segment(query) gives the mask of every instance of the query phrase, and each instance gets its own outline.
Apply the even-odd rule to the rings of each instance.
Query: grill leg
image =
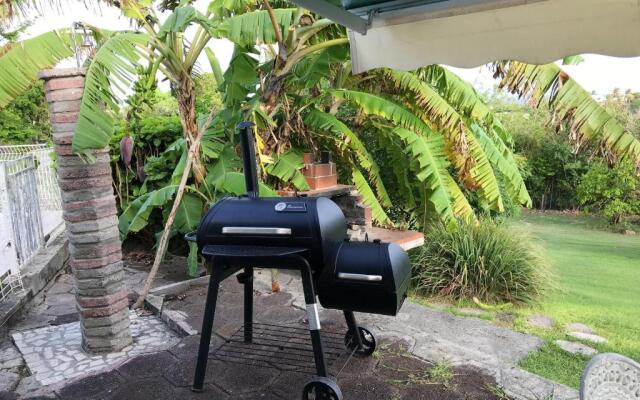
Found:
[[[210,344],[212,333],[212,329],[219,287],[221,280],[223,265],[221,262],[216,268],[211,258],[210,263],[212,267],[212,273],[210,279],[202,326],[200,343],[193,386],[192,391],[197,392],[201,392],[203,387]]]
[[[314,287],[310,270],[307,263],[307,268],[302,268],[301,271],[306,307],[308,316],[308,320],[317,373],[318,377],[326,377],[328,376],[322,341],[321,340],[320,329],[321,329]]]
[[[343,311],[348,328],[348,331],[353,332],[354,334],[355,343],[358,349],[362,349],[363,347],[362,337],[358,328],[355,317],[353,311]]]
[[[251,343],[253,338],[253,280],[254,276],[252,267],[246,267],[244,270],[244,339],[245,343]]]

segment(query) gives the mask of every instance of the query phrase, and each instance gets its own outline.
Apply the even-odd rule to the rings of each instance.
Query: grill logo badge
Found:
[[[288,205],[284,202],[280,202],[275,205],[275,211],[280,212],[285,210],[287,206]]]

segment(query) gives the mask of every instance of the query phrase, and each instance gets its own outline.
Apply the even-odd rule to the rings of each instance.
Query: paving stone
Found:
[[[279,375],[270,387],[273,392],[285,399],[292,399],[299,398],[302,391],[311,378],[308,373],[287,372]]]
[[[15,346],[11,344],[7,342],[4,346],[0,351],[0,369],[7,370],[13,369],[24,365],[24,361],[20,352],[16,348]]]
[[[589,334],[593,334],[595,333],[593,329],[587,325],[580,323],[571,323],[565,326],[565,328],[567,332],[579,332]]]
[[[231,398],[220,389],[212,384],[205,384],[202,392],[198,393],[193,392],[190,387],[186,387],[176,388],[174,392],[176,397],[174,399],[185,400],[226,400]]]
[[[0,393],[5,392],[12,392],[18,384],[21,378],[19,374],[11,372],[5,371],[0,371]]]
[[[171,365],[165,371],[164,376],[173,386],[180,387],[191,387],[195,375],[196,355],[193,353],[191,359],[180,359],[178,362]],[[222,376],[221,372],[227,368],[226,364],[223,364],[217,361],[209,359],[205,377],[205,383],[221,382]]]
[[[77,311],[75,307],[75,302],[68,304],[51,306],[47,308],[44,312],[44,314],[54,317],[58,317],[67,316],[71,314],[76,314],[77,316]]]
[[[216,382],[222,389],[233,396],[248,392],[256,392],[262,389],[273,379],[278,375],[278,371],[260,366],[254,366],[229,363],[226,364],[222,374]],[[250,380],[246,379],[250,376]],[[220,369],[217,374],[220,374]]]
[[[56,282],[52,287],[47,290],[47,296],[58,294],[71,293],[73,290],[74,286],[72,281],[70,282]]]
[[[527,318],[527,324],[535,328],[544,329],[549,330],[547,329],[552,329],[555,324],[555,320],[551,317],[544,315],[532,315]]]
[[[23,378],[15,389],[15,393],[22,397],[29,393],[33,393],[42,387],[33,374],[32,376],[28,376]]]
[[[138,380],[126,383],[120,386],[110,397],[111,400],[147,400],[170,399],[178,399],[175,393],[175,388],[168,383],[163,377],[156,377],[143,380]]]
[[[0,390],[0,400],[17,400],[18,398],[16,393],[10,392],[1,392]]]
[[[594,343],[600,344],[607,343],[606,339],[598,335],[579,332],[569,332],[567,335],[576,339],[587,341]]]
[[[116,388],[121,386],[124,380],[120,374],[116,371],[107,372],[87,377],[69,385],[63,387],[58,393],[63,400],[67,400],[84,399],[89,400],[106,398],[106,395],[112,392]]]
[[[239,396],[234,396],[233,399],[244,400],[281,400],[286,399],[273,393],[269,391],[265,392],[260,392],[250,393]],[[295,399],[299,398],[299,394],[298,396],[293,397],[290,399]]]
[[[199,348],[200,342],[200,335],[195,335],[191,336],[188,336],[184,338],[169,350],[174,356],[180,359],[185,360],[191,360],[197,353]],[[213,352],[225,342],[225,340],[216,335],[212,335],[210,346],[210,354]]]
[[[557,340],[553,342],[563,350],[573,354],[579,354],[587,356],[591,356],[597,354],[597,350],[594,349],[581,343],[575,342],[571,342],[563,340]]]
[[[124,377],[129,379],[134,378],[148,378],[154,376],[162,376],[167,368],[173,364],[177,363],[177,359],[172,354],[167,351],[157,353],[141,355],[128,361],[123,365],[118,368],[118,370]]]
[[[49,306],[68,305],[75,305],[75,296],[71,294],[67,293],[47,293],[45,300],[45,304]]]
[[[79,316],[77,312],[78,311],[75,311],[68,314],[55,316],[55,318],[51,321],[51,325],[57,326],[58,325],[62,325],[74,322],[76,322],[79,320]]]

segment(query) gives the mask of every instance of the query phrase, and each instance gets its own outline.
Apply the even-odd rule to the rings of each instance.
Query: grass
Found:
[[[435,383],[443,385],[448,387],[454,376],[454,374],[452,369],[448,363],[440,361],[440,362],[435,363],[433,367],[428,371],[428,375],[430,379],[431,383]]]
[[[547,344],[538,352],[530,355],[522,361],[521,366],[534,373],[577,388],[581,372],[586,364],[587,358],[569,355],[551,343],[556,339],[566,339],[563,327],[570,322],[580,322],[588,325],[608,340],[608,344],[598,345],[587,344],[602,352],[616,352],[640,361],[640,237],[623,235],[604,231],[606,223],[597,218],[565,215],[550,215],[530,214],[522,217],[517,225],[524,225],[543,245],[555,276],[556,288],[548,293],[538,305],[518,310],[519,317],[515,324],[516,328],[536,334],[547,340]],[[558,322],[556,328],[550,332],[530,329],[525,322],[528,315],[539,313],[551,316]]]

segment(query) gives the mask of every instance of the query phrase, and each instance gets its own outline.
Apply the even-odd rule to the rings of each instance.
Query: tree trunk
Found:
[[[187,142],[187,149],[191,148],[198,135],[198,128],[196,112],[195,95],[195,90],[192,78],[190,76],[186,76],[181,79],[181,84],[177,87],[176,91],[183,134]],[[206,174],[200,159],[200,152],[198,151],[194,154],[193,165],[194,177],[198,185],[202,183]]]
[[[184,168],[172,207],[164,227],[152,266],[139,298],[133,306],[133,308],[138,308],[142,307],[157,273],[169,240],[169,235],[181,201],[189,178],[189,173],[193,170],[197,181],[196,160],[200,161],[200,142],[204,133],[209,127],[213,118],[213,110],[211,110],[207,119],[201,129],[198,129],[198,123],[196,119],[195,102],[195,97],[193,97],[193,83],[189,77],[189,82],[181,87],[192,89],[182,92],[178,91],[178,102],[180,110],[180,116],[185,137],[187,140],[187,163]],[[192,105],[192,108],[187,107],[188,103]]]

